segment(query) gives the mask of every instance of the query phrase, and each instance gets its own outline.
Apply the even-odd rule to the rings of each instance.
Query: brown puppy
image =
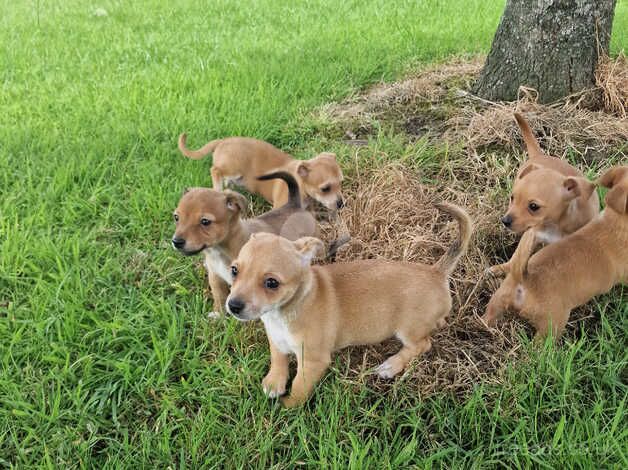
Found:
[[[508,210],[501,220],[506,227],[519,235],[530,229],[535,229],[536,239],[541,243],[547,244],[552,243],[577,230],[595,217],[599,212],[599,200],[594,185],[584,178],[581,172],[563,160],[545,155],[541,149],[525,119],[519,113],[514,114],[522,133],[529,156],[528,160],[520,169],[515,180]],[[491,267],[493,274],[507,273],[510,267],[510,262]]]
[[[598,182],[610,189],[605,198],[606,208],[598,217],[574,233],[532,255],[536,242],[536,234],[532,229],[525,233],[513,258],[510,272],[490,301],[483,319],[487,324],[491,324],[502,315],[505,310],[513,310],[536,326],[537,337],[544,337],[551,329],[556,338],[562,334],[572,309],[587,302],[595,296],[606,292],[618,283],[626,282],[628,278],[628,166],[611,168]]]
[[[303,197],[308,196],[318,201],[330,210],[334,211],[344,206],[341,190],[342,172],[333,153],[322,153],[312,159],[305,161],[296,160],[267,142],[251,138],[233,137],[211,141],[195,152],[186,148],[186,134],[181,134],[178,143],[180,151],[186,156],[193,159],[200,159],[213,151],[213,162],[211,172],[214,190],[223,190],[223,183],[231,181],[252,192],[260,194],[276,208],[285,204],[288,200],[288,188],[283,181],[258,181],[257,176],[272,171],[282,170],[289,173],[296,179]]]
[[[278,178],[283,180],[290,189],[288,202],[280,208],[272,210],[256,218],[245,220],[241,219],[241,215],[246,209],[247,201],[245,197],[236,192],[228,190],[221,192],[205,188],[191,188],[184,193],[174,213],[176,228],[172,241],[173,247],[183,254],[191,256],[203,252],[216,312],[211,315],[217,315],[222,311],[232,278],[230,270],[231,263],[253,232],[268,232],[278,234],[292,240],[305,236],[313,236],[318,234],[317,224],[311,213],[302,208],[298,186],[290,174],[279,172],[260,177],[265,179]]]
[[[441,204],[439,208],[453,215],[460,227],[460,236],[442,258],[434,265],[378,260],[369,260],[310,267],[310,261],[321,247],[321,241],[314,238],[303,238],[293,242],[271,234],[256,234],[246,243],[232,267],[234,279],[232,290],[227,301],[227,311],[242,322],[262,318],[269,341],[271,358],[270,370],[262,382],[264,393],[270,397],[284,395],[288,378],[289,353],[297,356],[298,368],[289,397],[281,399],[285,406],[291,407],[304,403],[330,364],[332,352],[350,345],[378,343],[395,335],[403,344],[402,349],[378,367],[380,377],[391,378],[400,373],[412,359],[431,348],[430,335],[438,328],[443,327],[452,304],[448,278],[468,245],[472,230],[472,221],[463,210],[453,205]]]

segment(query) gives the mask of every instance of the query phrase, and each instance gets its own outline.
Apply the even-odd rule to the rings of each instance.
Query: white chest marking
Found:
[[[219,250],[215,248],[209,248],[204,251],[206,268],[220,277],[231,286],[232,283],[231,268],[230,270],[231,260]]]
[[[267,334],[277,348],[284,354],[297,353],[297,345],[295,340],[288,328],[288,325],[283,316],[279,311],[275,310],[267,313],[261,316]]]
[[[550,244],[555,242],[561,239],[562,237],[561,233],[556,229],[545,229],[547,230],[537,231],[536,236],[537,241],[546,244]]]

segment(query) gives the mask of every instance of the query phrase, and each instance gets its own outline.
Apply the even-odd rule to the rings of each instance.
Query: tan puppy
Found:
[[[537,332],[537,337],[544,337],[551,329],[556,338],[562,334],[572,309],[587,302],[595,296],[606,292],[618,283],[626,282],[628,278],[628,166],[611,168],[598,182],[602,185],[611,189],[605,197],[606,209],[592,221],[579,230],[531,255],[537,242],[535,232],[530,230],[524,234],[512,262],[511,271],[491,299],[483,319],[487,324],[491,324],[502,315],[505,310],[513,310],[533,324]]]
[[[308,196],[318,201],[329,209],[334,211],[344,206],[344,202],[341,191],[342,172],[333,153],[322,153],[312,159],[305,161],[296,160],[267,142],[251,138],[233,137],[211,141],[195,152],[186,148],[186,134],[181,134],[178,143],[180,151],[186,156],[193,159],[200,159],[213,151],[213,162],[211,172],[214,189],[221,190],[229,180],[251,192],[260,194],[276,208],[285,204],[288,200],[288,186],[282,181],[258,181],[257,176],[273,171],[281,170],[289,173],[296,179],[303,197]]]
[[[203,252],[215,308],[218,312],[222,311],[232,278],[230,269],[231,263],[253,232],[268,232],[278,234],[293,240],[305,236],[318,235],[317,225],[311,213],[302,208],[299,190],[295,180],[289,173],[277,172],[261,177],[265,179],[279,178],[285,181],[290,190],[290,198],[282,208],[272,210],[256,218],[245,220],[241,219],[241,215],[246,209],[247,199],[239,193],[228,190],[221,192],[205,188],[191,188],[184,193],[174,213],[176,228],[172,241],[173,247],[183,254],[190,256]]]
[[[321,247],[321,241],[314,238],[303,238],[293,242],[271,234],[256,234],[246,243],[232,267],[233,287],[227,301],[227,311],[241,321],[262,318],[269,341],[271,358],[270,370],[262,382],[264,393],[270,397],[284,395],[288,378],[289,353],[297,356],[298,368],[289,397],[281,399],[285,406],[291,407],[304,403],[330,364],[332,352],[350,345],[371,344],[396,336],[403,344],[401,350],[378,367],[380,377],[391,378],[400,373],[412,359],[431,348],[430,334],[443,325],[452,305],[448,278],[468,245],[472,229],[471,219],[461,208],[442,203],[439,208],[455,216],[460,228],[460,237],[435,265],[369,260],[310,267],[310,261]]]
[[[599,212],[599,200],[594,185],[584,178],[581,172],[563,160],[545,155],[541,149],[525,119],[520,114],[515,113],[516,120],[521,129],[529,156],[528,160],[520,169],[515,180],[508,210],[501,220],[506,227],[519,235],[530,229],[535,229],[536,239],[541,243],[547,244],[552,243],[577,230],[594,218]],[[494,274],[507,273],[510,267],[510,262],[490,268]]]

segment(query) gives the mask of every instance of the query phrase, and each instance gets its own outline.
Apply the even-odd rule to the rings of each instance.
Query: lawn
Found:
[[[393,79],[413,68],[455,55],[487,52],[505,2],[467,0],[282,2],[277,0],[156,1],[0,0],[0,360],[0,466],[84,467],[292,467],[299,464],[341,467],[464,466],[628,467],[626,340],[628,305],[625,288],[598,300],[598,325],[554,346],[534,347],[521,331],[526,360],[506,365],[498,383],[480,384],[467,396],[417,396],[409,382],[401,380],[381,392],[372,390],[362,376],[348,371],[341,354],[307,406],[286,411],[264,397],[259,385],[268,365],[267,345],[258,325],[241,325],[230,319],[211,321],[205,315],[212,309],[200,260],[182,259],[168,245],[173,229],[171,214],[184,186],[209,185],[209,164],[182,159],[176,148],[176,136],[185,129],[191,147],[222,135],[248,135],[266,139],[302,158],[327,149],[307,121],[310,110],[376,82]],[[628,46],[628,0],[618,0],[612,43],[613,54]],[[398,138],[382,131],[369,145],[395,147]],[[350,160],[352,149],[332,143],[342,161]],[[399,157],[420,152],[423,146],[403,145]]]

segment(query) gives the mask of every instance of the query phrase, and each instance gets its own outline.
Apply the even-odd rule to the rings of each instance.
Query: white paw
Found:
[[[270,385],[263,384],[263,388],[264,394],[269,398],[273,399],[281,396],[285,393],[285,389],[278,389]]]
[[[207,314],[208,319],[216,319],[221,317],[221,313],[216,311],[212,311]]]
[[[389,359],[385,361],[385,362],[378,366],[375,370],[380,377],[386,379],[390,379],[396,376],[398,372]]]

